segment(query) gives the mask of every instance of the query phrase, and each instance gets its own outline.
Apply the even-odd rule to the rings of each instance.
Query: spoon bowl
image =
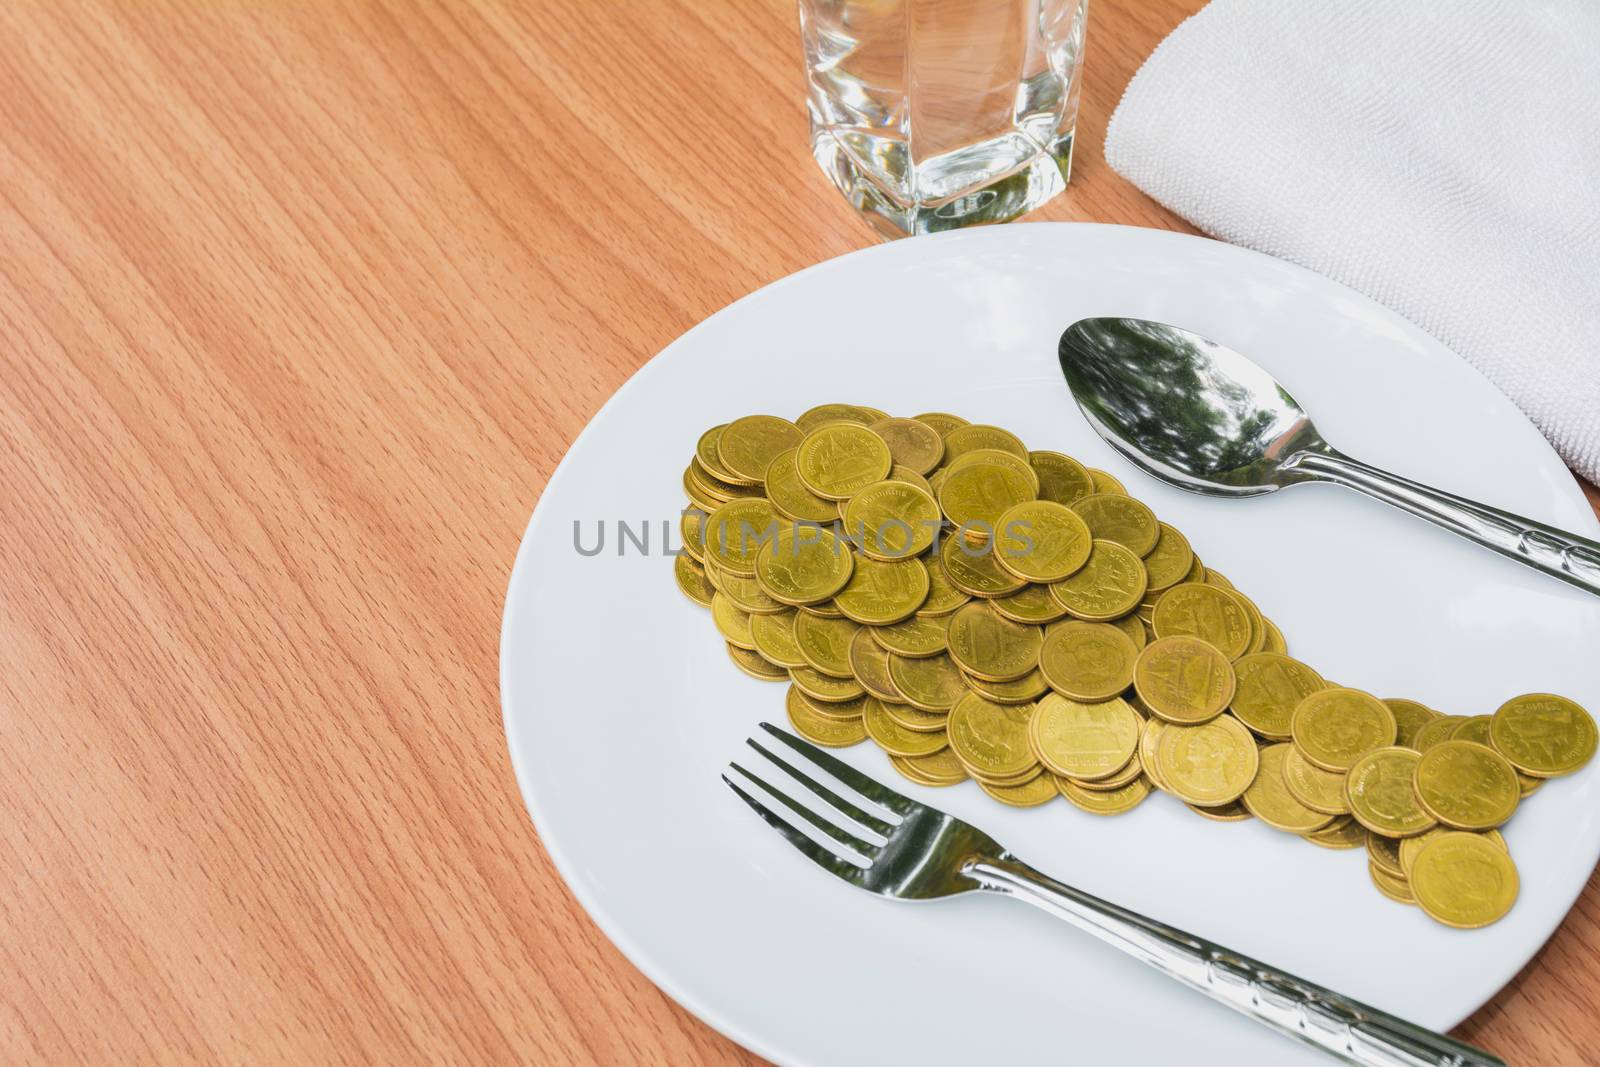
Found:
[[[1306,451],[1331,451],[1301,406],[1269,373],[1239,353],[1185,329],[1149,320],[1124,318],[1093,318],[1077,321],[1062,334],[1059,349],[1061,367],[1083,413],[1100,435],[1132,462],[1159,478],[1192,491],[1235,496],[1259,495],[1309,476],[1286,462]]]
[[[1328,444],[1300,404],[1266,371],[1240,353],[1186,329],[1138,318],[1089,318],[1071,324],[1061,336],[1058,351],[1061,367],[1079,408],[1098,433],[1121,454],[1152,476],[1189,491],[1214,496],[1255,496],[1304,481],[1328,481],[1355,489],[1600,596],[1600,543],[1548,525],[1433,488],[1353,459]]]

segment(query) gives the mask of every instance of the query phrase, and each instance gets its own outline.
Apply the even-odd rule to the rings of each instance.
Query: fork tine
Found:
[[[852,850],[869,859],[877,852],[878,847],[861,840],[846,830],[829,821],[781,791],[736,762],[731,762],[730,767],[760,788],[766,794],[780,803],[792,813],[811,825],[845,848]]]
[[[893,829],[892,825],[880,818],[862,810],[854,804],[838,795],[821,783],[808,776],[752,738],[746,742],[773,763],[784,770],[797,782],[830,806],[856,822],[887,838]]]
[[[921,806],[917,803],[858,771],[819,748],[763,721],[759,726],[775,739],[836,778],[857,792],[891,811],[904,816]]]
[[[857,885],[861,883],[863,869],[843,859],[813,841],[765,806],[762,802],[753,797],[724,773],[721,779],[765,821],[791,844],[817,864],[836,876]]]

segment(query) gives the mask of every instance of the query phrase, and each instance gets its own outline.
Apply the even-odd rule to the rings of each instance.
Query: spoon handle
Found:
[[[1294,458],[1293,466],[1318,478],[1351,487],[1594,594],[1600,595],[1600,543],[1542,523],[1441,491],[1372,466],[1339,453],[1306,452]]]

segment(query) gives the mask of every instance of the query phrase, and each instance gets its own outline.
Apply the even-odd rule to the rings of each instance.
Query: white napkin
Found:
[[[1592,481],[1600,481],[1600,2],[1592,0],[1349,0],[1215,0],[1169,35],[1134,77],[1110,122],[1105,154],[1113,169],[1214,237],[1283,257],[1345,283],[1411,319],[1480,369],[1527,413],[1567,462]]]

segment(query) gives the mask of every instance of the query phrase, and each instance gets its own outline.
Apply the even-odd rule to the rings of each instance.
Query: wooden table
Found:
[[[874,241],[808,159],[792,0],[387,3],[15,0],[0,6],[0,791],[0,1061],[726,1063],[753,1059],[672,1004],[616,952],[569,897],[532,831],[507,763],[497,701],[497,626],[508,569],[530,508],[567,444],[611,392],[647,357],[712,310],[795,269]],[[1577,1063],[1600,1043],[1600,899],[1592,885],[1562,930],[1517,981],[1461,1032],[1524,1063]],[[1096,0],[1074,185],[1039,216],[1188,228],[1107,170],[1099,154],[1107,116],[1133,69],[1198,0]]]

